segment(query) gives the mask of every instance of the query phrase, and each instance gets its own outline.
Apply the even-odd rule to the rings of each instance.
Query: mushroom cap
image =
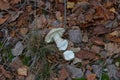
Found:
[[[74,59],[75,58],[75,54],[72,52],[74,51],[68,50],[64,52],[63,55],[66,61],[67,60],[68,61]]]
[[[45,38],[45,42],[47,42],[48,43],[53,41],[53,38],[56,33],[60,35],[60,38],[62,36],[65,31],[65,29],[63,28],[55,28],[53,29],[49,32]]]

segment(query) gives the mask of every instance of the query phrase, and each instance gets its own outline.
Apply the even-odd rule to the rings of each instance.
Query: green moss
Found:
[[[110,80],[108,75],[105,73],[103,73],[102,76],[101,80]]]

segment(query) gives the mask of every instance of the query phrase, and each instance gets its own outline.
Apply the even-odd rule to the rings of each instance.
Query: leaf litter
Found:
[[[1,0],[0,3],[0,53],[1,51],[0,58],[0,69],[1,75],[0,79],[3,80],[9,79],[12,80],[33,80],[33,78],[36,80],[42,79],[43,80],[74,80],[80,79],[80,80],[84,79],[89,80],[101,79],[106,80],[104,79],[119,80],[120,78],[119,73],[120,41],[120,22],[119,7],[120,9],[119,0],[104,0],[106,1],[100,0],[67,0],[65,4],[65,0],[26,0],[28,1],[20,0]],[[59,51],[57,47],[54,42],[47,44],[44,40],[46,36],[50,30],[55,28],[64,28],[65,32],[62,37],[64,39],[68,42],[68,46],[65,51]],[[68,61],[65,60],[63,54],[66,50],[70,50],[74,52],[75,56],[72,60]],[[64,26],[65,16],[67,21],[65,27]],[[3,29],[7,31],[7,33],[4,33]],[[65,12],[65,6],[66,4],[66,15]],[[61,65],[64,66],[65,67],[61,67]]]

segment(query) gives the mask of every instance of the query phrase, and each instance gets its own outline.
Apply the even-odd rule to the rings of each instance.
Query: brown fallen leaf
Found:
[[[120,52],[120,48],[119,44],[115,43],[106,43],[105,46],[105,50],[109,51],[108,52],[108,56],[110,56],[116,54]]]
[[[82,41],[84,42],[88,42],[88,32],[86,30],[85,33],[83,35]]]
[[[82,1],[80,2],[76,2],[78,3],[74,5],[76,6],[72,9],[72,12],[80,10],[78,11],[82,12],[80,11],[84,12],[88,10],[90,5],[87,1]]]
[[[66,80],[67,79],[69,75],[66,69],[63,67],[60,71],[60,75],[58,79],[59,80]]]
[[[35,79],[35,75],[33,74],[29,74],[26,78],[25,80],[34,80]]]
[[[101,49],[99,46],[93,45],[91,49],[92,52],[99,53]]]
[[[100,2],[95,0],[91,0],[90,2],[92,6],[93,5],[96,10],[96,14],[94,14],[103,18],[105,20],[111,19],[112,14],[105,8],[103,6]]]
[[[34,19],[34,24],[36,24],[35,28],[36,26],[38,29],[43,28],[46,23],[47,23],[47,19],[46,19],[45,15],[40,15],[40,17],[36,17],[36,19]]]
[[[20,28],[20,31],[21,35],[25,36],[27,34],[28,30],[28,28]]]
[[[11,22],[16,20],[23,12],[24,11],[19,11],[14,15],[12,15]]]
[[[20,2],[22,0],[11,0],[10,4],[11,3],[12,4],[16,4]]]
[[[88,74],[87,76],[87,80],[96,80],[96,74]]]
[[[102,25],[98,25],[94,28],[93,33],[94,34],[99,35],[104,34],[110,31]]]
[[[10,64],[11,67],[17,70],[19,68],[23,66],[23,64],[20,58],[18,57],[14,57],[16,58],[13,58],[12,62]]]
[[[8,1],[6,0],[0,0],[0,9],[3,10],[8,9],[10,6]]]
[[[7,78],[11,80],[11,74],[10,76],[11,73],[10,72],[5,70],[5,69],[1,64],[0,67],[0,80],[2,76],[4,78],[2,79]]]
[[[64,4],[62,3],[58,3],[57,6],[58,11],[61,11],[59,12],[64,13]]]
[[[79,50],[81,51],[75,54],[77,58],[83,59],[81,60],[87,59],[91,60],[96,59],[96,57],[95,53],[92,52],[87,50]]]
[[[27,26],[29,22],[28,21],[29,17],[28,16],[27,17],[25,13],[23,14],[22,15],[18,17],[17,22],[16,21],[17,25],[15,25],[19,27],[26,26]]]
[[[118,37],[120,36],[120,31],[114,31],[108,34],[109,36]]]
[[[106,0],[103,4],[104,7],[107,8],[111,8],[116,2],[116,0]]]
[[[0,18],[0,25],[4,23],[10,16],[8,15],[3,16],[5,17]]]
[[[90,39],[92,43],[93,41],[93,44],[98,45],[104,46],[105,44],[102,39],[101,39],[98,37],[94,37],[96,36],[93,37]]]
[[[23,76],[27,76],[28,71],[28,67],[27,66],[23,66],[17,69],[17,71],[18,75]]]
[[[115,42],[120,43],[120,30],[116,31],[114,31],[106,35],[106,38],[111,41]]]

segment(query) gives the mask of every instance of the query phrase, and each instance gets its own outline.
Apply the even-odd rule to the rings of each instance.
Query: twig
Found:
[[[67,12],[66,7],[66,0],[64,0],[64,27],[66,30],[66,22],[67,24],[66,19],[66,15],[67,17],[66,12]]]

